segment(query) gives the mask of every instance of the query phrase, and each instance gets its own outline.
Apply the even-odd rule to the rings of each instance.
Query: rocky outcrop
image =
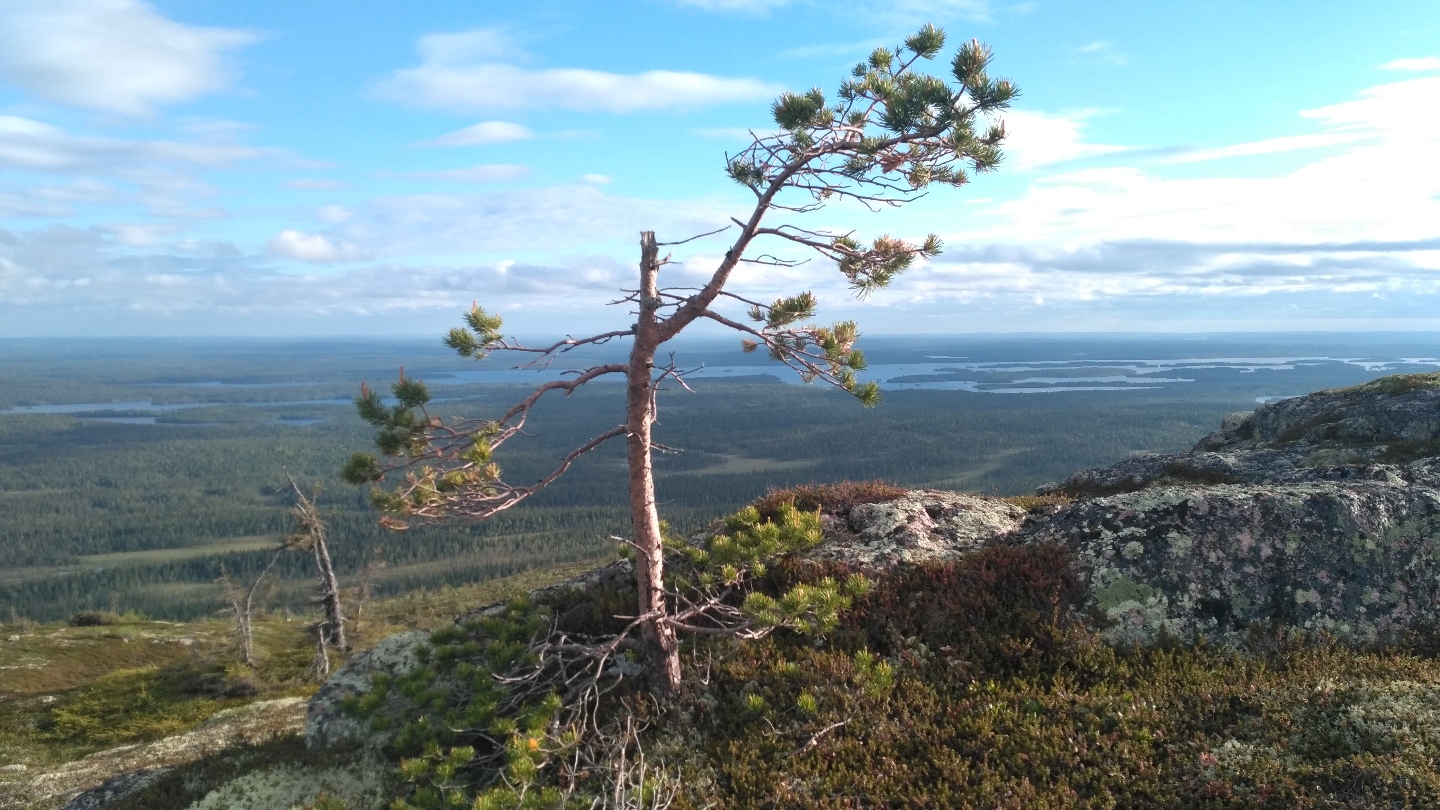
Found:
[[[1187,453],[1141,455],[1105,468],[1078,472],[1061,482],[1040,487],[1042,493],[1088,497],[1136,491],[1158,483],[1197,484],[1295,482],[1333,479],[1337,476],[1372,476],[1390,473],[1352,468],[1370,465],[1391,465],[1440,456],[1440,373],[1391,376],[1352,388],[1331,390],[1271,403],[1252,411],[1227,415],[1218,429],[1202,439]]]
[[[1274,625],[1326,632],[1343,641],[1361,644],[1389,641],[1414,626],[1440,622],[1440,379],[1440,373],[1383,378],[1365,385],[1285,400],[1231,416],[1187,453],[1141,455],[1102,469],[1084,471],[1038,490],[1048,505],[1028,511],[1008,500],[939,490],[915,490],[883,502],[858,504],[822,514],[825,541],[805,556],[880,572],[895,565],[945,560],[999,543],[1057,543],[1070,549],[1089,586],[1089,600],[1106,638],[1118,643],[1145,643],[1164,633],[1180,638],[1238,639],[1254,627]],[[414,651],[427,636],[412,633],[387,639],[370,652],[352,658],[318,694],[309,708],[307,739],[313,747],[383,742],[340,710],[342,697],[366,692],[376,671],[399,675],[415,665]],[[628,582],[634,569],[624,560],[532,594],[536,598]]]
[[[1103,632],[1113,641],[1148,641],[1163,631],[1183,639],[1227,637],[1267,623],[1329,632],[1343,640],[1366,643],[1393,639],[1414,623],[1440,621],[1440,489],[1411,483],[1398,475],[1387,479],[1263,484],[1164,487],[1080,501],[1028,530],[1025,540],[1057,542],[1071,548],[1090,583],[1092,604],[1109,618]]]
[[[305,727],[307,748],[324,749],[348,747],[373,748],[383,745],[388,738],[346,712],[342,706],[346,698],[368,694],[373,688],[372,679],[377,673],[397,677],[407,674],[420,665],[416,650],[428,640],[429,634],[423,631],[412,631],[387,637],[365,652],[351,657],[312,697],[308,706]]]
[[[821,516],[825,542],[807,555],[810,559],[840,562],[864,569],[888,568],[900,563],[915,563],[947,559],[994,543],[1017,532],[1026,520],[1027,511],[1002,500],[963,493],[935,490],[914,490],[895,500],[857,505],[837,514]]]
[[[1228,417],[1188,453],[1139,456],[1102,469],[1083,471],[1038,492],[1080,497],[1074,504],[1026,529],[1025,540],[1058,542],[1071,548],[1091,582],[1092,604],[1109,618],[1106,634],[1115,641],[1146,641],[1162,631],[1184,638],[1233,636],[1263,622],[1327,632],[1345,641],[1364,643],[1392,640],[1410,626],[1440,622],[1440,460],[1432,457],[1440,452],[1440,373],[1382,378],[1366,385],[1284,400]]]

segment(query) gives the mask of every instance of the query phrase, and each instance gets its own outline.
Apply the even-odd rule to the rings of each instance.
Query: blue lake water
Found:
[[[965,362],[965,357],[929,356],[938,362],[872,364],[858,377],[878,382],[882,390],[942,390],[1016,394],[1035,394],[1074,391],[1111,391],[1144,390],[1196,383],[1186,372],[1227,370],[1245,374],[1294,371],[1300,367],[1340,364],[1379,374],[1399,366],[1419,366],[1440,369],[1440,357],[1411,357],[1388,359],[1302,356],[1248,357],[1201,357],[1186,359],[1113,359],[1012,362],[988,361]],[[522,369],[497,367],[458,371],[416,372],[416,376],[434,385],[463,385],[487,383],[535,383],[563,378],[566,372],[560,369]],[[774,363],[766,365],[729,365],[699,366],[685,369],[688,379],[719,379],[763,375],[798,384],[798,376],[787,367]],[[1080,371],[1087,369],[1122,372],[1118,374],[1101,373],[1081,376],[1055,376],[1058,370]],[[1019,374],[1027,375],[1005,382],[986,381],[986,375]],[[952,379],[906,380],[916,377],[947,377]]]
[[[1075,341],[1019,345],[1015,355],[1030,355],[1022,360],[996,358],[996,351],[977,351],[978,357],[959,354],[926,354],[922,348],[900,354],[916,362],[879,362],[862,371],[860,379],[877,381],[882,389],[893,391],[953,391],[1018,395],[1089,391],[1140,391],[1185,388],[1217,379],[1247,379],[1253,374],[1269,390],[1254,399],[1258,402],[1274,401],[1331,385],[1325,377],[1352,379],[1390,373],[1440,369],[1440,356],[1414,354],[1414,348],[1408,353],[1396,346],[1390,356],[1379,346],[1376,354],[1333,356],[1295,354],[1213,355],[1196,346],[1193,357],[1176,356],[1147,359],[1118,353],[1154,347],[1149,344],[1106,348]],[[0,410],[0,415],[33,414],[84,414],[84,419],[129,424],[158,424],[156,414],[197,408],[239,405],[261,407],[350,405],[350,397],[297,399],[276,398],[258,402],[219,402],[158,404],[150,400],[28,405]],[[559,364],[542,369],[508,367],[491,359],[479,367],[411,372],[443,394],[447,387],[478,384],[535,383],[561,379],[574,372]],[[764,377],[799,385],[798,375],[788,367],[756,357],[739,364],[723,363],[682,366],[688,379],[717,380]],[[148,385],[209,390],[279,388],[324,384],[317,381],[277,383],[229,383],[217,380],[188,383],[153,383]],[[323,421],[312,417],[276,416],[273,424],[308,425]],[[436,396],[433,401],[442,402],[486,396],[465,392],[465,396]],[[1100,357],[1083,356],[1092,347]],[[103,412],[130,412],[106,417]],[[891,349],[885,359],[898,359]]]
[[[228,403],[220,402],[170,404],[157,404],[148,400],[116,402],[55,404],[20,406],[0,410],[0,415],[11,414],[70,414],[100,411],[146,411],[167,412],[199,408],[238,405],[261,407],[308,405],[340,405],[352,403],[351,398],[303,399],[302,400]],[[129,417],[94,417],[113,420]]]

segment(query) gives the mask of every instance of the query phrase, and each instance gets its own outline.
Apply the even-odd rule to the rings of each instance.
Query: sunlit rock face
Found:
[[[1026,518],[1025,510],[998,499],[940,490],[913,490],[901,498],[884,502],[857,505],[840,514],[823,516],[824,543],[806,556],[812,559],[845,563],[862,568],[882,568],[901,563],[915,563],[948,559],[1002,540],[1019,530]]]
[[[1027,532],[1027,540],[1057,542],[1072,548],[1090,583],[1093,604],[1110,620],[1104,631],[1112,641],[1147,641],[1163,631],[1186,640],[1202,634],[1217,639],[1273,622],[1293,627],[1326,631],[1343,640],[1366,644],[1391,639],[1416,622],[1440,620],[1440,490],[1395,476],[1390,480],[1371,480],[1156,488],[1078,502]]]
[[[1266,623],[1325,631],[1346,642],[1371,643],[1392,640],[1410,626],[1440,622],[1440,458],[1440,373],[1383,378],[1365,385],[1276,402],[1247,413],[1231,415],[1189,453],[1141,456],[1106,468],[1084,471],[1038,491],[1077,496],[1079,501],[1025,530],[1027,542],[1058,542],[1073,549],[1092,586],[1092,602],[1110,621],[1104,632],[1114,641],[1147,641],[1163,631],[1186,639],[1201,635],[1222,639]]]

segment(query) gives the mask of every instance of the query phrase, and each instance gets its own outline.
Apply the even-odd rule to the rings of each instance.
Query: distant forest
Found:
[[[289,530],[287,471],[306,485],[321,484],[319,504],[331,525],[336,568],[349,582],[371,559],[385,560],[379,594],[477,581],[559,562],[606,557],[626,528],[622,445],[585,459],[549,490],[487,524],[414,528],[401,534],[380,528],[363,492],[340,482],[337,472],[350,452],[368,448],[372,433],[348,405],[313,402],[352,395],[361,378],[382,386],[411,355],[395,347],[255,347],[89,356],[31,346],[0,362],[0,407],[47,402],[216,403],[182,410],[0,414],[0,617],[60,618],[82,609],[138,610],[156,618],[185,619],[219,609],[219,566],[240,578],[253,577],[264,565],[277,538]],[[662,516],[677,530],[692,531],[776,486],[850,479],[881,479],[902,484],[1016,495],[1085,467],[1110,463],[1134,452],[1180,450],[1213,428],[1225,412],[1253,407],[1259,382],[1242,380],[1185,389],[1002,395],[956,391],[892,391],[871,411],[839,392],[772,381],[761,375],[780,371],[757,366],[755,377],[726,382],[696,381],[693,393],[673,389],[663,396],[657,440],[684,451],[657,459]],[[546,401],[522,437],[508,444],[497,459],[514,482],[542,476],[565,451],[621,421],[622,393],[617,385],[594,384],[574,396]],[[436,386],[436,413],[482,415],[509,404],[529,388],[512,384]],[[304,554],[282,556],[276,604],[302,605],[312,562]],[[423,360],[436,374],[458,365],[431,352]],[[1334,372],[1360,379],[1377,376],[1354,368]],[[102,420],[153,418],[155,425]]]

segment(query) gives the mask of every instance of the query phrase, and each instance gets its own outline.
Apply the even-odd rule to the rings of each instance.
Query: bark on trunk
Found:
[[[344,620],[339,589],[323,534],[319,534],[315,539],[314,553],[321,582],[321,600],[324,610],[328,627],[328,642],[343,653],[348,650],[343,624]]]
[[[630,509],[634,533],[637,594],[639,615],[652,617],[642,624],[654,688],[668,693],[678,688],[681,678],[677,639],[674,629],[664,621],[667,611],[663,582],[663,546],[656,503],[651,452],[652,446],[651,430],[655,416],[652,378],[658,341],[655,316],[658,305],[658,249],[653,231],[641,233],[640,298],[637,326],[627,373],[627,437]]]

